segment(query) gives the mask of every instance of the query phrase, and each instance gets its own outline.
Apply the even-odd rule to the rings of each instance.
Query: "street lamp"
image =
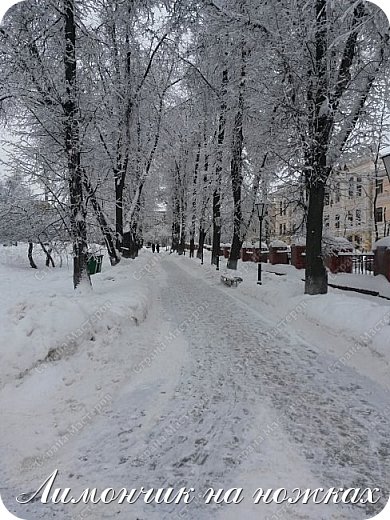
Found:
[[[257,284],[262,286],[262,267],[261,263],[262,255],[262,229],[264,217],[267,215],[267,207],[269,202],[265,200],[260,200],[255,203],[256,208],[259,221],[259,254],[258,271],[258,275]]]

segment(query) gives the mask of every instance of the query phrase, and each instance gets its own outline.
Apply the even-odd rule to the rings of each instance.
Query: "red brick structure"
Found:
[[[383,246],[379,246],[375,247],[374,254],[374,275],[378,275],[381,274],[385,276],[390,283],[390,248],[385,245]]]
[[[333,273],[353,273],[353,244],[343,237],[336,237],[328,234],[324,234],[322,244],[322,251],[324,258],[324,265]]]
[[[306,246],[304,245],[292,245],[291,248],[291,264],[298,269],[305,269],[306,265],[306,256],[305,254],[306,250]]]
[[[267,250],[266,252],[263,247],[263,249],[261,253],[261,262],[263,263],[267,263],[269,254]],[[253,260],[255,262],[259,262],[260,254],[260,250],[257,246],[255,249],[254,247]]]
[[[224,244],[220,247],[222,247],[223,253],[224,258],[228,259],[230,254],[230,248],[231,248],[230,244]]]
[[[243,247],[241,250],[241,259],[243,262],[254,261],[254,248],[252,247]]]
[[[287,244],[281,241],[277,240],[270,244],[269,260],[272,265],[279,264],[288,264],[289,262]]]
[[[326,266],[333,274],[340,273],[353,273],[353,266],[352,253],[348,251],[349,252],[339,252],[341,253],[325,256],[324,262]]]

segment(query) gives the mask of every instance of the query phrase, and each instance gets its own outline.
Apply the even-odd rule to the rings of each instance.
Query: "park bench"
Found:
[[[230,287],[233,286],[238,287],[236,286],[244,280],[240,277],[234,276],[221,275],[221,282]]]

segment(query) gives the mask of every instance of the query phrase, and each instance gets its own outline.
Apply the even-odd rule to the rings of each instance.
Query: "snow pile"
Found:
[[[329,283],[331,283],[341,287],[347,287],[369,292],[376,293],[382,297],[390,299],[390,283],[384,275],[375,275],[377,276],[369,275],[342,273],[329,273],[328,276]]]
[[[243,247],[248,247],[259,248],[259,241],[255,241],[249,245],[244,245],[243,243]],[[261,245],[262,251],[268,251],[268,245],[264,242],[262,242]],[[248,244],[248,242],[244,243],[247,244]]]
[[[247,248],[257,248],[259,247],[259,243],[258,239],[257,241],[252,240],[254,241],[247,241],[243,242],[242,247]],[[268,249],[268,247],[266,243],[264,242],[262,242],[262,249]]]
[[[7,431],[3,432],[0,447],[0,457],[7,468],[24,474],[42,469],[42,475],[52,464],[54,446],[70,442],[72,428],[88,417],[80,428],[84,428],[109,406],[119,386],[128,381],[133,368],[141,363],[151,347],[152,341],[145,342],[139,327],[150,312],[154,278],[161,268],[155,256],[145,250],[137,260],[123,260],[113,268],[105,258],[102,273],[92,277],[94,290],[78,294],[73,291],[71,269],[66,267],[47,270],[36,270],[18,265],[16,250],[12,256],[16,264],[0,261],[0,282],[2,289],[2,304],[0,308],[0,345],[1,349],[0,388],[0,406],[7,418]],[[27,422],[30,434],[26,436],[23,424]],[[14,450],[6,449],[12,445]]]
[[[25,373],[46,360],[52,358],[58,359],[71,355],[92,337],[106,333],[109,327],[120,327],[122,322],[140,323],[145,319],[148,307],[148,297],[142,284],[132,279],[131,288],[125,284],[133,273],[123,261],[115,271],[115,279],[109,274],[98,275],[92,278],[96,286],[96,290],[73,294],[70,269],[40,270],[36,271],[27,267],[21,271],[16,267],[10,266],[1,272],[2,294],[6,302],[0,314],[0,344],[2,348],[2,365],[1,380],[3,384],[21,374]]]
[[[390,350],[388,340],[390,336],[390,305],[383,303],[379,300],[377,302],[345,294],[332,293],[324,297],[313,297],[308,297],[308,304],[304,310],[305,315],[313,322],[319,324],[324,328],[331,330],[335,334],[339,334],[350,340],[350,357],[360,351],[366,355],[366,363],[370,363],[370,358],[379,357],[390,367]]]
[[[275,248],[286,248],[288,247],[287,243],[284,242],[280,240],[275,240],[270,243],[270,247]]]
[[[373,251],[380,247],[383,248],[390,249],[390,236],[387,236],[375,242],[375,243],[373,246]]]

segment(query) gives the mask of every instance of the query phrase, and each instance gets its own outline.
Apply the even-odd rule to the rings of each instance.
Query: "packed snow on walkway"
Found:
[[[240,264],[239,275],[245,280],[236,288],[221,284],[219,271],[194,259],[144,250],[138,259],[110,267],[105,257],[102,273],[93,276],[93,291],[73,294],[69,265],[46,270],[43,257],[37,257],[38,271],[27,267],[25,245],[0,250],[0,281],[2,304],[0,308],[1,382],[0,493],[8,509],[24,519],[180,519],[366,519],[383,508],[388,499],[390,478],[390,379],[390,300],[332,290],[326,296],[303,296],[302,271],[282,268],[278,276],[272,266],[264,266],[263,286],[256,285],[256,264]],[[59,472],[55,487],[70,487],[76,499],[85,488],[196,488],[195,500],[190,504],[146,504],[140,500],[133,504],[42,504],[39,497],[24,505],[15,502],[16,495],[33,493],[56,468]],[[381,501],[375,505],[253,503],[252,493],[258,488],[381,488]],[[207,489],[243,487],[245,499],[239,504],[205,504],[201,496]]]

